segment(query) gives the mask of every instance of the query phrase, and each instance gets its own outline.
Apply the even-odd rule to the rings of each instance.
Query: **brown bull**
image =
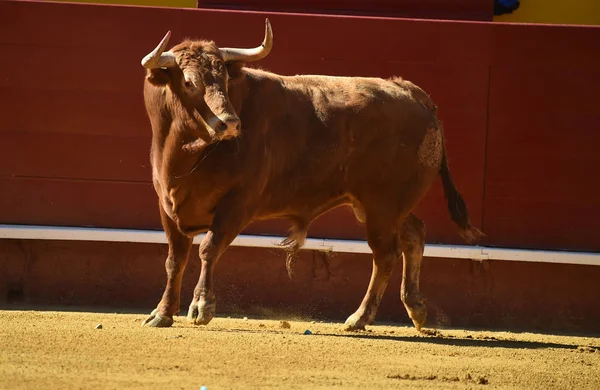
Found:
[[[218,48],[213,41],[185,41],[165,52],[170,33],[141,62],[147,69],[143,95],[153,131],[151,154],[154,187],[158,195],[161,218],[169,243],[169,252],[166,261],[167,283],[162,299],[144,324],[153,327],[170,326],[180,307],[181,282],[194,235],[207,232],[200,246],[201,272],[188,313],[188,320],[196,324],[207,324],[215,314],[216,301],[213,286],[213,268],[218,259],[238,234],[253,221],[285,217],[292,222],[291,236],[284,242],[290,250],[287,262],[288,272],[292,275],[294,254],[302,245],[311,221],[331,209],[344,204],[351,205],[357,218],[366,225],[366,236],[374,257],[372,276],[365,296],[357,311],[346,320],[348,329],[361,329],[373,322],[393,266],[402,254],[404,263],[401,298],[416,328],[421,330],[426,318],[426,307],[419,289],[420,266],[425,242],[425,225],[411,212],[440,174],[450,214],[465,239],[471,241],[482,234],[470,224],[466,205],[452,182],[447,162],[443,131],[436,115],[436,108],[424,90],[401,78],[392,79],[315,76],[283,76],[261,70],[244,67],[244,63],[263,59],[272,47],[272,30],[267,19],[265,37],[261,46],[251,49]]]

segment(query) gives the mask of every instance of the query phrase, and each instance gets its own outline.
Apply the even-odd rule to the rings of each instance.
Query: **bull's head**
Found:
[[[168,51],[165,50],[171,35],[169,31],[155,49],[142,59],[141,63],[147,70],[147,81],[154,85],[168,87],[172,92],[165,95],[170,99],[176,99],[188,112],[192,112],[194,118],[203,122],[206,132],[202,137],[208,143],[236,137],[240,135],[241,122],[230,101],[228,94],[229,73],[228,68],[235,64],[260,60],[268,55],[272,47],[273,37],[271,26],[266,18],[265,38],[260,46],[248,49],[230,48],[218,48],[212,41],[185,41],[175,46]]]

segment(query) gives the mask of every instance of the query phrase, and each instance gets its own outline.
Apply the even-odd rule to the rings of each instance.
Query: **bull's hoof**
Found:
[[[422,327],[425,325],[427,317],[427,312],[425,311],[422,313],[414,314],[410,316],[413,323],[417,331],[421,331]]]
[[[214,318],[216,310],[216,303],[212,302],[210,303],[201,301],[199,302],[194,302],[190,305],[187,317],[188,321],[196,325],[206,325]]]
[[[356,331],[365,330],[365,326],[369,323],[368,319],[361,315],[357,313],[355,313],[349,317],[346,321],[343,329],[346,331]]]
[[[427,317],[427,308],[424,302],[421,301],[411,306],[405,305],[407,312],[413,323],[417,331],[421,331],[422,327],[425,325]]]
[[[172,318],[158,314],[156,308],[147,319],[143,321],[142,326],[153,327],[170,327],[174,322]]]

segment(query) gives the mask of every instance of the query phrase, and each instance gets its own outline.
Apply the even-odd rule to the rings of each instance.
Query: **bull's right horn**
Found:
[[[166,68],[173,67],[177,65],[176,58],[174,54],[170,52],[164,52],[169,40],[171,35],[169,30],[164,37],[155,49],[144,57],[141,62],[142,66],[148,69]]]

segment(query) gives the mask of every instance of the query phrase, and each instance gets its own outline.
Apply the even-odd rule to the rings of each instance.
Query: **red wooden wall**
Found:
[[[596,170],[600,165],[600,153],[596,152],[600,139],[600,99],[596,89],[600,84],[600,27],[587,28],[559,26],[552,27],[517,25],[494,25],[491,43],[493,48],[489,89],[484,216],[484,227],[491,243],[501,246],[547,248],[600,251],[600,187]]]
[[[597,86],[600,81],[600,28],[548,26],[506,25],[474,22],[423,21],[386,18],[347,17],[209,10],[189,10],[0,0],[0,223],[161,229],[149,166],[150,127],[143,108],[142,91],[144,71],[139,61],[170,28],[173,44],[186,36],[212,38],[221,46],[254,46],[262,40],[265,15],[271,19],[275,36],[273,52],[259,66],[284,74],[319,73],[334,75],[403,76],[425,88],[437,103],[446,131],[451,169],[471,211],[473,222],[488,234],[484,244],[513,247],[600,251],[600,185],[594,176],[600,157],[595,151],[600,140]],[[576,320],[599,311],[600,293],[593,282],[600,273],[597,267],[492,262],[492,267],[480,272],[468,261],[429,259],[425,262],[423,286],[466,324],[484,324],[464,317],[470,308],[486,316],[499,307],[519,324],[531,323],[521,315],[537,308],[541,324],[558,308]],[[33,301],[86,302],[117,302],[125,293],[117,289],[153,274],[162,281],[163,250],[143,249],[128,263],[132,248],[116,244],[58,244],[0,242],[0,290],[25,288]],[[330,302],[355,307],[366,287],[370,265],[369,256],[337,256],[338,281],[326,287],[318,284],[316,294],[330,292]],[[446,211],[439,182],[416,211],[428,226],[428,242],[461,243]],[[364,238],[363,229],[348,210],[342,207],[320,218],[311,229],[311,237]],[[52,296],[52,282],[46,287],[43,269],[79,284],[78,272],[93,276],[96,289],[80,285],[81,291]],[[224,259],[226,264],[248,252],[256,262],[245,267],[276,270],[275,275],[284,275],[283,259],[274,266],[269,254],[261,264],[255,252],[237,249]],[[287,224],[276,221],[252,225],[247,232],[285,234]],[[63,274],[58,272],[63,262],[74,263],[91,250],[98,255]],[[120,269],[120,278],[96,276],[99,264]],[[33,261],[39,272],[29,276],[15,269]],[[255,277],[272,285],[260,291],[273,292],[274,280],[262,275]],[[229,269],[222,278],[239,282],[240,275]],[[89,298],[93,291],[113,297],[106,300]],[[297,285],[290,289],[302,298],[305,285]],[[247,291],[245,297],[254,301],[267,298]],[[399,311],[397,290],[388,293],[394,295],[394,314]],[[597,314],[587,318],[587,326],[597,326]],[[153,296],[160,297],[160,284],[152,286]],[[356,268],[340,266],[344,259],[351,260]],[[517,303],[525,295],[533,298],[528,304]],[[152,251],[152,262],[139,256]],[[552,286],[565,286],[559,297]],[[113,256],[122,248],[128,249],[118,258]],[[495,323],[509,325],[511,320],[501,319]],[[107,283],[113,290],[101,291]]]
[[[474,223],[486,231],[488,245],[585,250],[600,250],[596,234],[600,229],[600,186],[593,178],[600,156],[593,151],[600,138],[598,100],[594,87],[600,80],[600,28],[534,26],[284,14],[269,14],[275,33],[274,52],[260,65],[282,74],[319,73],[334,75],[402,76],[426,88],[438,105],[446,130],[452,172],[469,205]],[[251,46],[261,41],[265,14],[255,13],[4,1],[0,5],[0,52],[14,61],[0,62],[0,106],[3,112],[0,131],[0,223],[145,228],[160,228],[150,177],[148,158],[150,132],[141,97],[144,72],[138,61],[168,29],[173,30],[173,43],[186,36],[209,37],[224,46]],[[446,212],[439,182],[417,211],[429,226],[429,242],[460,242]],[[324,217],[314,225],[310,235],[343,238],[362,238],[363,230],[344,207]],[[278,221],[250,227],[249,232],[284,233],[286,226]],[[223,29],[224,24],[238,28]]]
[[[10,50],[19,61],[0,65],[2,72],[11,76],[1,81],[2,105],[8,114],[1,125],[0,133],[3,138],[0,163],[2,187],[7,188],[0,196],[0,221],[7,223],[98,226],[132,228],[160,228],[154,192],[151,187],[148,157],[150,131],[141,96],[144,71],[139,63],[142,56],[153,47],[168,28],[173,30],[173,43],[187,36],[213,37],[220,45],[254,45],[262,40],[264,15],[248,13],[42,3],[2,2],[2,49]],[[307,73],[384,76],[401,75],[422,85],[431,92],[440,107],[447,128],[452,167],[457,182],[469,203],[475,224],[481,225],[483,187],[488,73],[487,56],[468,47],[484,45],[486,25],[445,23],[442,31],[437,23],[381,19],[341,18],[272,14],[271,19],[275,33],[275,49],[262,66],[284,74]],[[430,240],[447,242],[459,240],[445,210],[439,183],[420,211],[430,225]],[[344,238],[363,238],[363,229],[344,208],[315,223],[311,235]],[[249,228],[250,232],[285,233],[287,225],[272,222]],[[308,22],[311,26],[311,35],[298,34]],[[235,29],[221,29],[225,24],[239,26]],[[335,32],[331,31],[332,19],[337,25]],[[47,14],[54,15],[50,23]]]

